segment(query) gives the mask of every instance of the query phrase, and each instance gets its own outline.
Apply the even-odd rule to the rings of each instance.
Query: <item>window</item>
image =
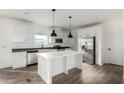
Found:
[[[35,37],[35,44],[38,46],[42,46],[42,47],[48,44],[48,36],[46,35],[40,34],[36,34]]]

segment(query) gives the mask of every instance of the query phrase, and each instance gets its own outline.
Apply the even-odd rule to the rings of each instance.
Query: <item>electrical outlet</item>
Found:
[[[111,49],[112,48],[108,48],[109,52]]]

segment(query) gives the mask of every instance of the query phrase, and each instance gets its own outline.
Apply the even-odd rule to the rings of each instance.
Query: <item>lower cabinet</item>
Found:
[[[15,52],[17,53],[13,53],[13,57],[12,66],[13,69],[24,67],[26,67],[26,65],[27,53],[25,52]]]
[[[66,51],[72,51],[72,49],[71,48],[67,48],[67,49],[64,50]]]

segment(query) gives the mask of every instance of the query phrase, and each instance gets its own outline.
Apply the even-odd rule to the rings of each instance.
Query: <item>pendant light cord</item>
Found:
[[[70,29],[70,33],[71,31],[71,16],[69,16],[70,21],[69,19]]]
[[[56,37],[58,35],[55,33],[54,22],[55,11],[57,10],[53,9],[52,9],[53,17],[53,29],[52,27],[53,30],[51,34],[52,37]]]
[[[53,10],[53,31],[54,29],[54,18],[55,10],[53,8],[52,12]]]
[[[70,32],[68,36],[69,38],[73,38],[73,36],[71,34],[71,20],[72,16],[69,16],[69,25],[70,29],[69,27],[70,31]]]

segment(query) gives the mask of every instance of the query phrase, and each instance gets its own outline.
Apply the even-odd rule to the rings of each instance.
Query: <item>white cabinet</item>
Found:
[[[26,37],[25,36],[25,41],[29,41],[30,42],[34,41],[34,34],[33,25],[31,24],[26,24],[25,31],[26,29],[25,33]]]
[[[72,51],[72,49],[71,48],[67,48],[67,49],[64,50],[66,51]]]
[[[21,22],[15,23],[15,26],[13,28],[14,33],[13,31],[14,34],[14,41],[16,41],[20,42],[21,40],[21,42],[24,41],[25,41],[26,33],[24,32],[26,32],[25,28],[25,24]]]
[[[11,49],[12,49],[11,46],[12,36],[13,38],[12,33],[12,28],[10,23],[8,22],[10,21],[4,20],[3,21],[0,17],[0,70],[2,68],[11,67],[11,52],[12,54]]]
[[[12,52],[11,54],[11,48],[5,46],[1,46],[3,47],[0,47],[0,53],[1,51],[0,58],[0,69],[8,67],[11,67],[11,56]]]
[[[48,52],[54,52],[58,50],[56,49],[42,49],[38,51],[39,53]]]
[[[14,33],[13,31],[14,36],[14,40],[12,41],[19,42],[26,42],[33,41],[34,33],[33,29],[33,25],[31,23],[21,22],[16,22],[14,28],[13,29]]]
[[[26,63],[27,53],[25,52],[17,52],[13,53],[13,58],[12,65],[13,69],[24,67],[26,67]]]

